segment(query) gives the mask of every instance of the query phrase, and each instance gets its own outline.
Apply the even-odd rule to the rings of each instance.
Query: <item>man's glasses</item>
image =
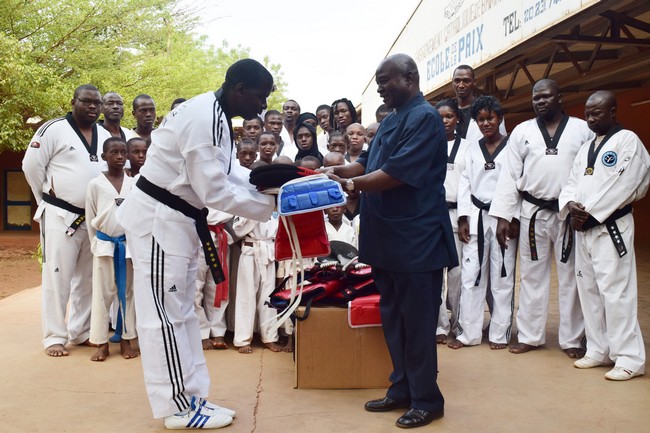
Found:
[[[77,98],[77,101],[81,102],[83,106],[88,107],[92,105],[99,107],[103,104],[101,100],[87,99],[85,99]]]

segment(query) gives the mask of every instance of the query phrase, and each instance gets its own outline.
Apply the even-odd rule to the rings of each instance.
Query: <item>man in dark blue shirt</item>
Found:
[[[414,60],[405,54],[395,54],[382,61],[376,72],[378,91],[387,107],[394,110],[382,121],[369,151],[352,164],[334,167],[330,176],[349,190],[361,190],[360,260],[373,266],[374,279],[381,295],[380,309],[385,336],[394,368],[390,378],[392,383],[384,398],[367,402],[365,408],[370,411],[387,411],[399,408],[410,408],[397,422],[398,427],[408,428],[423,426],[444,415],[444,399],[437,385],[437,354],[435,332],[441,300],[442,274],[444,268],[457,266],[452,230],[448,215],[443,184],[446,175],[447,145],[442,121],[436,110],[426,101],[419,89],[419,74]]]

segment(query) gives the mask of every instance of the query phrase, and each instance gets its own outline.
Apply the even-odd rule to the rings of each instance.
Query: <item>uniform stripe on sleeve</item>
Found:
[[[51,120],[45,123],[37,130],[36,135],[42,137],[48,128],[53,124],[60,121],[64,120],[65,118],[61,117],[63,118],[59,118]]]

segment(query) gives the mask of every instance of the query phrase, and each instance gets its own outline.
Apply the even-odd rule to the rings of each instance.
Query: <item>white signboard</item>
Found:
[[[400,36],[391,49],[389,54],[398,53],[407,53],[416,60],[420,74],[420,85],[424,95],[450,83],[454,69],[460,64],[467,64],[475,68],[504,53],[511,48],[533,37],[539,32],[603,0],[423,0]],[[381,101],[376,94],[376,85],[373,80],[364,92],[363,102],[364,125],[374,118],[374,111]]]

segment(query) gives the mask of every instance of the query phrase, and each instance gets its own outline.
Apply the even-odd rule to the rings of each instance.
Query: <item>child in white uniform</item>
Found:
[[[215,349],[220,350],[228,348],[224,338],[227,329],[226,322],[226,313],[229,302],[228,296],[229,272],[227,265],[230,261],[230,245],[234,242],[231,234],[225,229],[225,225],[232,221],[233,216],[227,213],[210,209],[207,219],[213,240],[220,256],[222,265],[226,274],[226,280],[219,287],[215,282],[205,260],[203,249],[199,247],[199,257],[196,284],[197,288],[195,300],[195,309],[199,322],[203,350],[209,350]],[[219,302],[215,302],[216,296],[220,296]]]
[[[236,235],[242,239],[241,252],[237,277],[237,291],[235,303],[235,318],[234,345],[239,348],[239,353],[252,353],[251,345],[256,316],[259,322],[260,338],[267,348],[275,352],[282,352],[282,347],[277,344],[278,338],[277,330],[273,328],[274,323],[271,319],[276,316],[276,310],[265,304],[275,287],[274,241],[278,227],[278,220],[274,216],[266,222],[260,222],[236,216],[233,222],[233,229]]]
[[[345,242],[357,248],[358,248],[358,242],[356,232],[351,223],[343,214],[345,207],[341,206],[342,207],[335,207],[329,208],[324,211],[327,217],[325,223],[326,230],[329,241],[333,241],[333,240]]]
[[[104,361],[109,355],[108,333],[109,309],[117,293],[119,307],[122,312],[121,353],[125,359],[135,358],[139,355],[138,351],[131,347],[130,340],[136,339],[135,318],[135,310],[133,301],[132,268],[131,260],[127,258],[124,228],[116,221],[115,212],[131,189],[134,181],[124,173],[124,165],[127,158],[127,149],[125,141],[117,136],[104,141],[102,159],[108,163],[108,171],[91,180],[88,186],[86,197],[86,215],[88,222],[88,234],[93,254],[92,299],[90,342],[99,345],[97,352],[91,356],[91,361]]]

